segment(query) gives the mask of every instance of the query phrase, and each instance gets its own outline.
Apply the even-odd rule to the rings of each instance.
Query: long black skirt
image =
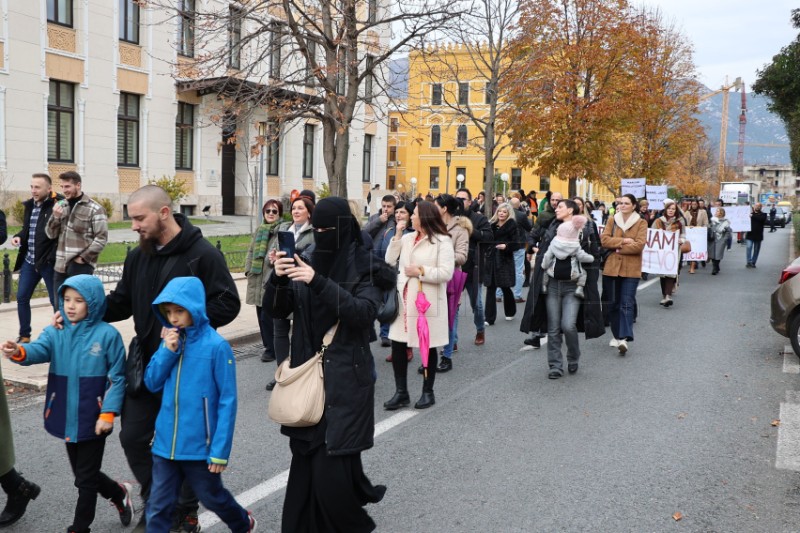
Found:
[[[387,488],[381,484],[373,486],[364,473],[360,453],[348,455],[334,456],[328,455],[324,444],[309,450],[307,442],[290,439],[290,446],[293,455],[288,480],[282,518],[282,533],[310,533],[325,532],[358,533],[375,531],[376,525],[364,508],[367,503],[378,503],[383,497]]]

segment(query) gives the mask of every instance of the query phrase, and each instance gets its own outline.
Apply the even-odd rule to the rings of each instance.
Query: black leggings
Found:
[[[392,366],[396,380],[407,381],[407,370],[408,366],[407,351],[407,344],[395,341],[392,341],[391,345],[392,355]],[[423,391],[432,392],[438,363],[438,349],[431,347],[428,353],[429,362],[428,360],[427,378],[423,383]]]

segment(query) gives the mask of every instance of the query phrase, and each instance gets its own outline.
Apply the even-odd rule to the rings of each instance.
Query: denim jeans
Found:
[[[221,475],[209,472],[207,461],[174,461],[153,455],[153,482],[150,496],[146,504],[146,513],[147,531],[166,532],[170,530],[172,516],[184,479],[189,483],[203,505],[218,516],[233,533],[246,533],[249,529],[249,519],[247,511],[239,505],[229,491],[223,487]]]
[[[48,265],[37,271],[33,264],[23,261],[20,271],[17,295],[17,305],[19,324],[19,335],[25,337],[30,337],[31,333],[31,315],[30,300],[33,293],[40,280],[44,279],[51,304],[56,309],[54,289],[54,270],[52,265]]]
[[[450,358],[452,357],[454,347],[457,342],[457,332],[459,317],[460,309],[460,303],[456,311],[453,326],[449,331],[449,343],[443,347],[442,355],[445,357]]]
[[[525,250],[524,248],[517,250],[513,253],[515,268],[516,281],[513,290],[514,297],[517,299],[522,299],[522,288],[524,281],[524,272]]]
[[[612,334],[615,339],[633,341],[634,337],[633,332],[633,324],[635,317],[636,294],[639,278],[616,277],[604,276],[604,289],[609,286],[610,292],[608,297],[611,307],[609,317]]]
[[[547,350],[549,369],[563,372],[562,333],[567,347],[567,363],[577,363],[580,357],[579,339],[577,328],[577,318],[580,305],[580,301],[575,295],[577,284],[573,281],[561,281],[550,278],[546,300],[548,327],[548,335]]]
[[[485,319],[483,301],[482,286],[474,276],[467,280],[466,288],[465,286],[469,298],[470,306],[472,310],[474,319],[474,324],[476,328],[476,332],[483,332],[485,329]],[[457,332],[455,338],[455,343],[459,342]]]
[[[755,265],[757,261],[760,251],[761,241],[753,241],[749,239],[746,239],[746,251],[747,263]]]

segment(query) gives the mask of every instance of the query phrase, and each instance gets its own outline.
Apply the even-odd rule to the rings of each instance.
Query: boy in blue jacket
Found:
[[[101,471],[106,438],[113,428],[114,418],[121,410],[125,387],[125,349],[119,332],[112,326],[102,321],[106,306],[104,289],[101,281],[92,275],[78,275],[67,279],[58,291],[59,310],[65,319],[63,330],[48,326],[34,342],[23,344],[7,341],[1,346],[5,355],[18,364],[27,365],[50,362],[44,414],[44,426],[49,433],[65,441],[68,456],[79,494],[72,525],[67,528],[67,533],[88,533],[95,516],[98,493],[116,506],[122,525],[129,525],[132,517],[131,488],[128,484],[120,485]]]
[[[250,513],[238,504],[222,483],[220,474],[226,469],[232,445],[237,405],[235,359],[230,345],[210,326],[205,307],[205,289],[197,277],[178,277],[170,281],[153,303],[154,311],[164,326],[163,343],[150,360],[144,375],[145,386],[153,392],[163,391],[161,407],[156,420],[153,447],[153,477],[151,493],[146,506],[147,533],[167,533],[170,528],[172,513],[185,478],[203,505],[220,517],[234,533],[247,533],[256,531],[256,522]]]

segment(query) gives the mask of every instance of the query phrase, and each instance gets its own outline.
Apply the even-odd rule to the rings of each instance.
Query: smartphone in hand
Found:
[[[295,251],[295,242],[294,233],[290,231],[278,231],[278,243],[279,251],[286,253],[285,257],[289,258],[294,259]]]

